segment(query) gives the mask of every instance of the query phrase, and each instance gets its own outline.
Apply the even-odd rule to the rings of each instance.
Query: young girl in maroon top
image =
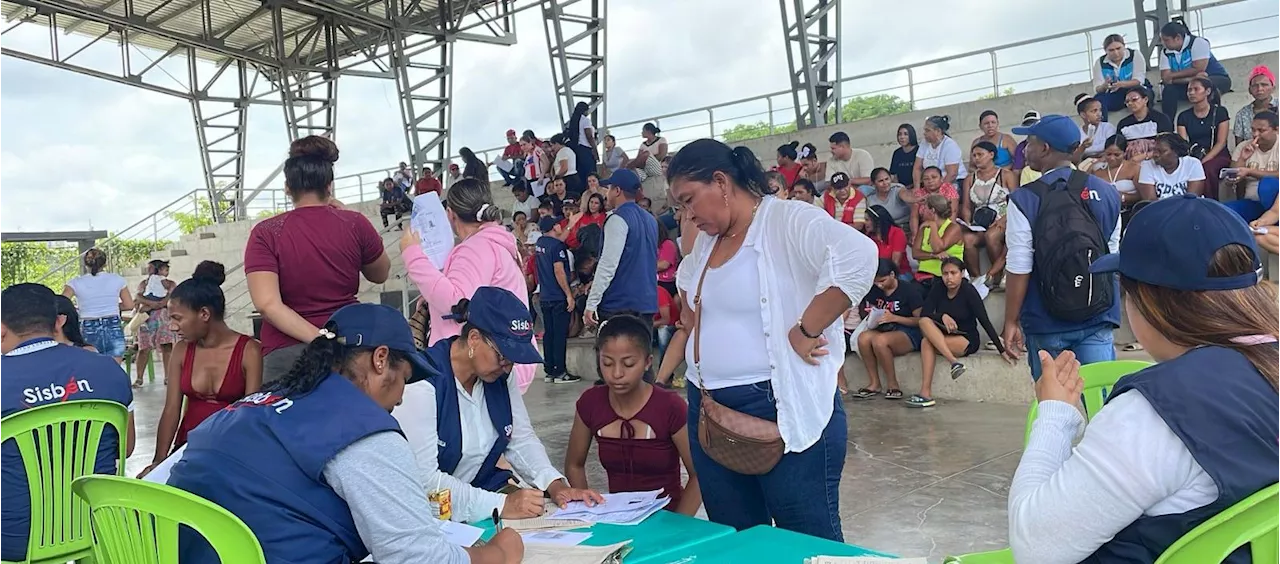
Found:
[[[591,442],[598,439],[600,462],[607,472],[610,493],[661,490],[672,499],[666,509],[694,516],[702,502],[695,469],[691,461],[688,433],[686,428],[687,404],[676,393],[645,383],[644,377],[651,367],[651,334],[647,324],[633,316],[615,316],[601,325],[596,340],[600,376],[607,385],[589,388],[579,398],[566,457],[565,470],[571,486],[577,488],[587,487],[586,462]],[[681,487],[681,463],[689,475],[688,483]]]

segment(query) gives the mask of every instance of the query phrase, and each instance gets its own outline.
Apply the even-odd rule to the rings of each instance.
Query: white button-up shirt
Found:
[[[438,466],[438,446],[436,396],[437,390],[430,382],[420,382],[406,386],[401,404],[393,412],[415,455],[421,474],[421,482],[428,491],[442,488],[450,490],[453,521],[468,522],[489,518],[494,509],[502,511],[507,496],[470,486],[498,436],[488,414],[483,385],[478,380],[469,394],[455,377],[454,388],[447,393],[457,393],[462,435],[461,459],[452,474],[444,473]],[[508,377],[508,387],[513,419],[511,440],[504,454],[518,475],[543,490],[563,475],[553,467],[544,447],[533,430],[526,407],[513,377]]]
[[[760,324],[766,338],[771,374],[770,381],[776,398],[779,428],[788,452],[802,452],[818,441],[833,412],[837,377],[845,356],[842,319],[838,317],[821,331],[827,341],[829,354],[821,357],[818,365],[807,364],[792,348],[787,336],[815,296],[833,287],[838,288],[855,304],[863,298],[873,283],[878,264],[877,246],[862,233],[834,219],[817,206],[765,196],[745,236],[743,246],[755,248],[758,255]],[[693,301],[698,282],[716,238],[699,231],[692,254],[679,265],[677,284],[689,303]],[[713,346],[714,335],[703,335],[702,346]],[[732,290],[703,287],[705,292]]]

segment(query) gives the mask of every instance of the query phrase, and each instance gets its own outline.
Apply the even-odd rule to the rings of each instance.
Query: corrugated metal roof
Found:
[[[262,1],[248,0],[132,0],[134,18],[145,17],[148,26],[156,28],[154,32],[130,31],[131,43],[165,52],[184,42],[183,37],[196,38],[214,47],[210,49],[197,48],[197,57],[220,62],[237,51],[249,52],[268,59],[277,59],[271,9]],[[303,1],[300,6],[311,13],[297,12],[298,5],[281,10],[285,53],[308,59],[312,54],[323,56],[327,49],[329,40],[323,33],[309,34],[316,21],[316,14],[338,14],[339,18],[351,21],[352,25],[344,26],[334,41],[339,58],[359,52],[363,43],[384,41],[382,32],[374,26],[360,23],[340,12],[349,11],[374,20],[386,21],[386,4],[381,0],[321,0],[310,2]],[[75,34],[97,37],[107,32],[110,24],[127,22],[124,0],[56,0],[55,27]],[[35,8],[7,0],[0,2],[0,11],[8,21],[17,21],[35,13]],[[420,0],[421,13],[432,15],[427,25],[438,24],[437,0]],[[48,24],[46,17],[35,17],[30,23]],[[299,52],[298,45],[304,42],[304,47]]]

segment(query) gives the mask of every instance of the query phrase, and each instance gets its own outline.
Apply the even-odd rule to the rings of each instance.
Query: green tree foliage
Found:
[[[977,99],[980,100],[989,100],[994,99],[1000,97],[1007,96],[1011,95],[1015,93],[1015,89],[1012,87],[1005,87],[1001,92],[998,97],[995,93],[990,93],[982,96]]]
[[[177,223],[182,234],[190,234],[203,227],[215,224],[211,203],[207,199],[201,198],[196,200],[194,211],[190,213],[177,211],[167,212],[167,216]],[[230,202],[221,202],[223,216],[230,208]]]
[[[849,122],[910,112],[913,108],[911,102],[903,100],[897,96],[888,94],[880,94],[872,96],[856,97],[846,102],[841,109],[841,122]],[[775,125],[773,132],[770,132],[768,123],[764,121],[748,124],[738,124],[722,132],[721,136],[726,143],[733,143],[770,135],[794,132],[796,129],[795,122]],[[834,110],[827,113],[828,122],[834,121]]]
[[[7,242],[0,245],[2,250],[0,274],[0,286],[7,287],[13,284],[25,282],[41,282],[59,293],[68,280],[81,273],[81,264],[77,248],[73,246],[51,246],[46,243],[23,243]],[[115,239],[99,241],[97,246],[108,255],[107,271],[128,275],[136,273],[142,264],[149,260],[152,252],[166,248],[172,243],[167,241]]]

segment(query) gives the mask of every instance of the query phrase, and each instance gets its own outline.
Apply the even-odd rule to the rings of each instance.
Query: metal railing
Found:
[[[1130,18],[1082,28],[841,78],[841,96],[835,107],[840,108],[852,99],[883,94],[896,95],[916,110],[976,100],[984,96],[1001,96],[1006,89],[1029,85],[1038,90],[1091,80],[1093,67],[1101,53],[1100,39],[1106,34],[1117,33],[1130,37],[1137,35],[1134,20]],[[663,128],[663,133],[672,149],[701,137],[724,138],[724,131],[739,124],[766,123],[770,135],[794,123],[794,105],[789,89],[700,107],[611,124],[606,131],[614,134],[620,146],[629,147],[639,140],[640,124],[652,122]],[[1254,22],[1276,21],[1275,4],[1256,0],[1221,0],[1190,8],[1186,14],[1188,24],[1197,35]],[[1238,57],[1276,48],[1276,25],[1271,25],[1264,36],[1213,44],[1214,53],[1221,58],[1224,51]],[[1269,14],[1205,26],[1205,12],[1213,13],[1217,8],[1246,2],[1271,9]],[[941,71],[937,66],[972,60],[966,71],[953,73]],[[1063,71],[1047,74],[1036,71],[1047,64],[1061,66]],[[1040,55],[1034,58],[1013,60],[1008,51]],[[1071,39],[1078,40],[1063,53],[1061,47]],[[838,110],[835,116],[837,123],[842,121]],[[631,135],[625,135],[627,128],[634,128]],[[1129,41],[1129,47],[1136,47],[1136,41]],[[1041,49],[1025,49],[1037,45]]]

